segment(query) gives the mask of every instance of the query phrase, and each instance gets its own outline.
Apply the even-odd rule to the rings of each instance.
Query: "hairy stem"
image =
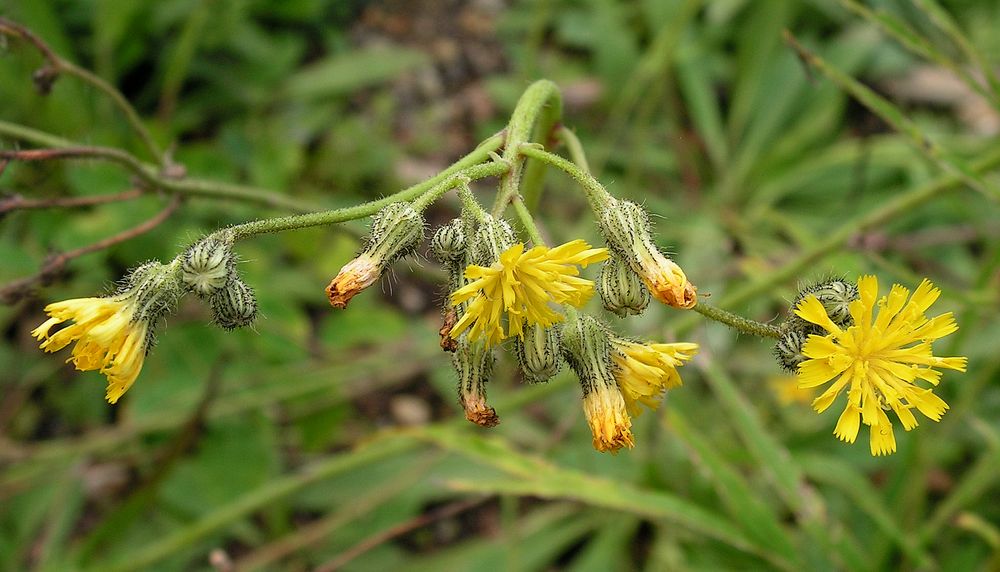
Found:
[[[444,172],[429,180],[384,198],[356,206],[319,212],[253,221],[232,227],[223,231],[232,234],[234,241],[261,234],[279,232],[321,225],[333,224],[371,216],[387,205],[396,202],[413,200],[426,193],[439,195],[446,191],[473,180],[502,174],[508,172],[509,166],[503,162],[494,162],[478,164],[455,171],[454,167],[463,163],[463,159]],[[466,157],[472,157],[475,153]]]
[[[600,182],[584,169],[558,155],[549,152],[534,145],[521,145],[520,151],[523,155],[543,161],[566,172],[582,186],[591,207],[595,213],[599,213],[603,210],[603,206],[614,199]]]
[[[773,326],[752,320],[713,306],[703,302],[700,302],[692,308],[697,312],[710,319],[724,324],[742,333],[762,337],[767,337],[776,339],[780,339],[781,333],[778,327]]]
[[[518,193],[520,189],[524,160],[520,152],[521,144],[531,141],[533,130],[537,137],[546,138],[549,132],[561,116],[562,110],[562,100],[560,91],[552,81],[540,80],[528,87],[519,100],[506,130],[503,158],[511,164],[510,171],[501,179],[500,188],[492,209],[492,216],[499,216]],[[532,185],[541,185],[540,174],[532,177]]]

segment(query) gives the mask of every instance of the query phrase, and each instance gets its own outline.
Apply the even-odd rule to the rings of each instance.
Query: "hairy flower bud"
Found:
[[[833,279],[822,282],[806,288],[799,292],[791,307],[796,308],[801,301],[811,294],[815,296],[822,304],[831,320],[839,326],[849,326],[853,324],[853,319],[849,311],[850,303],[859,298],[858,286],[854,283],[838,279]]]
[[[499,255],[514,245],[516,237],[510,225],[504,220],[485,215],[485,219],[480,224],[473,237],[470,247],[471,263],[483,266],[490,266],[499,259]]]
[[[797,373],[799,364],[808,359],[802,352],[802,347],[808,337],[808,333],[798,330],[793,330],[784,334],[779,340],[775,346],[774,351],[774,355],[779,365],[786,371],[793,373]]]
[[[553,327],[547,328],[537,324],[525,327],[523,337],[515,337],[515,346],[516,354],[526,381],[533,383],[545,382],[557,374],[562,364],[560,352],[559,333],[558,329]]]
[[[250,325],[254,322],[258,314],[258,306],[253,289],[241,280],[237,278],[230,281],[227,287],[215,293],[210,299],[215,321],[222,328],[229,330]]]
[[[603,266],[598,282],[598,289],[605,308],[623,318],[629,315],[637,315],[644,311],[650,300],[649,291],[636,274],[620,256],[612,255]]]
[[[192,244],[181,256],[181,279],[186,287],[201,297],[210,296],[225,287],[229,280],[235,277],[235,257],[232,251],[230,243],[214,237],[209,237]]]
[[[471,422],[484,427],[494,427],[499,423],[499,419],[494,408],[487,405],[486,386],[491,376],[495,360],[492,350],[480,341],[471,342],[464,336],[458,340],[456,349],[452,356],[452,363],[458,374],[459,381],[458,386],[459,402],[465,411],[466,417]]]
[[[464,258],[466,250],[466,239],[464,222],[457,218],[438,228],[431,240],[431,250],[436,258],[443,263],[448,264],[460,263]]]
[[[593,317],[583,315],[575,319],[567,320],[561,329],[562,352],[565,358],[579,378],[583,390],[585,415],[592,432],[594,448],[602,452],[615,452],[623,447],[632,448],[634,443],[631,431],[631,421],[625,402],[615,378],[615,366],[612,356],[612,343],[609,334]]]
[[[688,280],[679,266],[659,251],[652,239],[648,215],[642,207],[630,201],[612,200],[604,209],[598,221],[598,225],[610,248],[623,259],[642,280],[654,298],[661,302],[676,308],[689,309],[697,304],[696,289]]]
[[[381,210],[374,216],[369,238],[362,253],[345,265],[327,287],[326,292],[332,306],[344,309],[353,297],[375,282],[390,263],[414,251],[424,234],[424,220],[421,214],[408,203],[392,203]]]

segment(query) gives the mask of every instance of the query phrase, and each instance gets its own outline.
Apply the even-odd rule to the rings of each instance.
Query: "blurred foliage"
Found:
[[[463,422],[448,361],[435,346],[441,277],[430,262],[407,261],[341,313],[327,309],[321,288],[356,249],[357,226],[291,232],[240,243],[241,268],[258,291],[263,317],[254,330],[226,334],[207,325],[208,310],[191,300],[170,320],[134,389],[116,408],[103,403],[103,377],[80,373],[37,350],[27,332],[41,321],[45,302],[103,292],[127,268],[147,259],[170,259],[182,245],[220,226],[274,213],[241,203],[193,199],[153,232],[72,262],[69,274],[16,305],[1,308],[0,386],[0,570],[203,569],[235,560],[238,569],[305,570],[325,563],[353,570],[450,570],[987,569],[1000,567],[1000,376],[994,341],[1000,337],[1000,211],[995,200],[963,187],[858,234],[828,254],[802,262],[801,255],[887,200],[940,179],[950,159],[921,153],[911,135],[927,137],[965,165],[997,148],[999,93],[980,73],[1000,66],[1000,8],[995,3],[877,0],[861,10],[847,1],[648,0],[420,1],[264,0],[35,0],[0,3],[0,14],[29,26],[59,53],[119,87],[190,175],[269,188],[318,204],[344,206],[388,194],[437,171],[503,126],[521,90],[537,77],[550,77],[564,88],[566,116],[590,154],[593,170],[616,195],[640,200],[658,215],[659,236],[703,292],[719,299],[798,260],[808,270],[740,301],[733,309],[765,321],[781,315],[799,285],[831,275],[854,277],[867,271],[912,286],[924,275],[943,288],[942,310],[955,310],[961,328],[940,353],[969,355],[968,374],[947,373],[938,391],[953,406],[944,419],[899,436],[899,453],[872,459],[865,444],[845,446],[831,435],[837,412],[815,415],[805,403],[782,404],[772,389],[778,370],[768,344],[659,306],[627,324],[629,333],[662,340],[693,339],[704,349],[662,410],[637,418],[635,450],[615,456],[594,453],[570,373],[545,386],[520,386],[512,363],[501,360],[491,394],[503,424],[489,432]],[[23,42],[0,44],[0,118],[86,143],[143,151],[116,110],[99,94],[64,76],[46,98],[36,94],[29,79],[42,60]],[[0,222],[0,281],[32,274],[48,253],[93,242],[155,214],[162,200],[151,197],[83,209],[15,211]],[[38,198],[103,194],[128,189],[129,176],[113,166],[91,162],[9,164],[0,178],[0,191]],[[568,179],[552,171],[540,209],[541,224],[553,240],[596,236],[582,196]],[[831,66],[874,90],[917,131],[904,135],[800,60],[781,38],[786,28]],[[450,197],[432,213],[439,223],[456,210]],[[997,174],[983,173],[983,185],[1000,187]]]

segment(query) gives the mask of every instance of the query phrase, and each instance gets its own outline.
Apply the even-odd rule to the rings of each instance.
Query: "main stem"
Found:
[[[561,92],[553,82],[546,80],[539,80],[528,87],[519,100],[506,130],[506,138],[504,146],[503,159],[509,162],[511,166],[510,171],[501,179],[500,188],[490,214],[496,217],[500,216],[507,206],[521,190],[521,179],[525,159],[520,153],[521,144],[530,142],[533,132],[537,137],[545,138],[561,116],[562,108]],[[540,173],[532,178],[533,186],[541,183]],[[534,186],[531,192],[535,193]]]
[[[487,158],[499,142],[499,138],[492,138],[477,149],[438,175],[419,184],[384,198],[355,206],[306,214],[258,220],[234,226],[221,232],[231,233],[233,240],[238,240],[261,234],[278,232],[343,222],[373,215],[386,205],[397,202],[414,200],[426,193],[439,196],[448,190],[466,184],[470,181],[492,176],[501,175],[509,171],[509,165],[502,161],[474,164]]]

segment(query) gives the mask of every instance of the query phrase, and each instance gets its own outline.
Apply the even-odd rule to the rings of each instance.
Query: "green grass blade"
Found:
[[[760,499],[758,494],[747,482],[708,442],[695,432],[679,409],[673,409],[666,421],[671,431],[687,444],[693,453],[691,461],[703,471],[713,482],[716,492],[722,500],[732,518],[742,526],[747,535],[754,539],[763,548],[775,551],[784,558],[792,562],[797,560],[793,543],[787,531],[781,527],[778,516],[773,509]]]
[[[946,172],[956,174],[968,186],[995,200],[1000,200],[1000,189],[982,177],[966,164],[963,160],[947,151],[927,136],[916,123],[911,120],[897,107],[886,99],[858,81],[830,65],[823,59],[800,44],[791,33],[786,31],[786,39],[799,54],[803,60],[846,91],[859,102],[899,132],[909,137],[920,152]]]
[[[905,47],[916,54],[948,69],[964,82],[971,89],[990,101],[994,96],[960,64],[949,57],[930,41],[920,35],[905,22],[894,15],[884,10],[872,10],[855,0],[840,0],[843,5],[866,20],[874,24],[896,40]]]
[[[857,507],[865,513],[888,537],[892,538],[907,555],[921,568],[936,567],[937,565],[929,554],[921,547],[914,542],[914,538],[906,534],[885,505],[879,493],[866,478],[854,471],[849,465],[836,459],[814,455],[810,455],[797,458],[809,478],[819,483],[826,484],[836,488],[849,497]]]

